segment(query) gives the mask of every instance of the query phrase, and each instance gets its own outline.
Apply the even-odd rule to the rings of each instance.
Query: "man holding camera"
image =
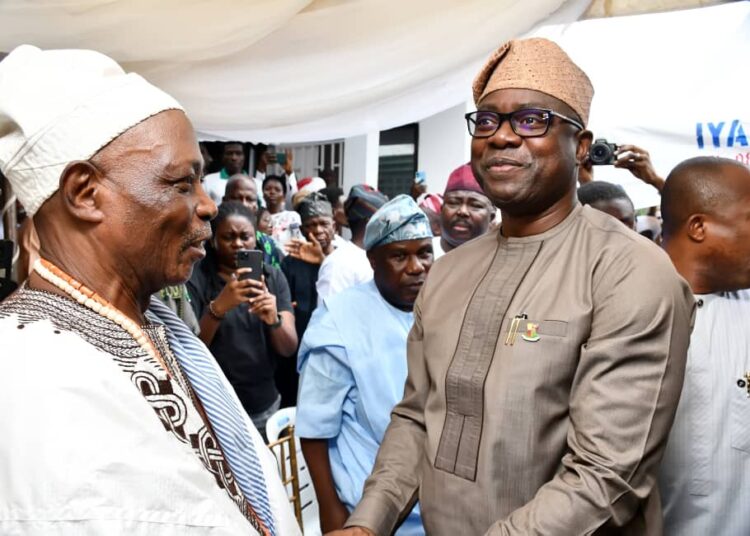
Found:
[[[679,277],[666,254],[609,217],[575,201],[577,170],[592,141],[586,126],[593,90],[588,78],[557,45],[543,38],[512,41],[497,49],[477,77],[473,89],[478,111],[466,115],[472,142],[472,168],[485,193],[502,212],[502,229],[474,240],[435,263],[414,308],[415,323],[408,340],[408,376],[403,400],[396,406],[362,499],[345,525],[348,534],[389,534],[418,497],[426,533],[433,535],[474,534],[518,535],[539,534],[661,534],[661,511],[655,475],[674,416],[682,382],[694,302],[686,283]]]
[[[628,169],[632,175],[661,192],[665,181],[656,172],[651,162],[648,151],[632,144],[617,145],[609,142],[605,139],[597,139],[591,146],[587,155],[579,166],[578,181],[582,186],[593,181],[593,165],[611,165],[616,168]]]

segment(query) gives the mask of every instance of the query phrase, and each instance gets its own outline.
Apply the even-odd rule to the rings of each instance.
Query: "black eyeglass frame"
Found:
[[[541,137],[547,134],[552,123],[551,118],[556,117],[577,127],[581,130],[586,129],[581,122],[549,109],[539,108],[524,108],[507,113],[504,113],[486,110],[470,112],[465,114],[465,118],[467,122],[467,128],[471,137],[483,139],[491,137],[495,135],[505,121],[509,122],[513,132],[520,137],[526,138]],[[542,112],[548,114],[546,126],[543,132],[536,134],[529,135],[525,133],[519,133],[516,129],[511,118],[514,115],[523,112],[531,112],[529,111]],[[488,113],[497,116],[498,120],[498,124],[494,131],[486,135],[478,136],[472,133],[471,124],[477,125],[474,116],[479,113]]]

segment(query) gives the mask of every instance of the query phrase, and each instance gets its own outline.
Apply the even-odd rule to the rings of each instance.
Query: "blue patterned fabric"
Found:
[[[156,298],[152,298],[149,309],[149,320],[165,325],[170,347],[201,402],[219,441],[225,456],[239,485],[248,501],[272,535],[277,535],[262,468],[251,436],[242,413],[243,409],[236,404],[219,376],[218,367],[205,346],[170,309]]]
[[[384,204],[370,219],[366,227],[364,242],[364,250],[369,251],[375,247],[399,241],[404,241],[428,238],[432,238],[433,236],[428,218],[413,199],[409,195],[402,194]]]

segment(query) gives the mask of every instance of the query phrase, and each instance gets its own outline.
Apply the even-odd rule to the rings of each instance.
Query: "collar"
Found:
[[[500,228],[497,232],[498,238],[498,242],[502,244],[506,243],[510,244],[515,243],[525,243],[540,242],[548,239],[564,231],[570,227],[575,220],[577,220],[583,208],[581,204],[576,202],[576,204],[570,214],[565,217],[566,218],[552,228],[542,233],[534,235],[522,237],[504,237],[501,233]]]

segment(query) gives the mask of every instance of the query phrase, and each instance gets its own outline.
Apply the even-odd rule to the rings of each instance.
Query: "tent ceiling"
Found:
[[[322,140],[351,136],[419,120],[467,100],[472,77],[487,54],[505,40],[518,36],[545,22],[565,23],[579,19],[587,8],[589,16],[626,13],[634,9],[663,9],[709,3],[696,0],[629,1],[551,0],[295,0],[48,0],[44,2],[5,0],[0,3],[0,50],[9,50],[24,42],[44,48],[91,48],[110,55],[127,69],[138,72],[182,101],[203,138],[285,142]]]

